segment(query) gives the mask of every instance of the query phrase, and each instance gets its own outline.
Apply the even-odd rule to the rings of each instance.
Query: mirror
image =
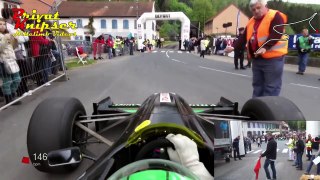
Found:
[[[48,153],[48,162],[49,166],[60,166],[72,164],[77,164],[81,162],[82,158],[81,152],[79,147],[71,147],[69,148],[52,151]]]

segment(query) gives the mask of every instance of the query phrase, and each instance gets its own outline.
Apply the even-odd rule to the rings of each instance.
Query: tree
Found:
[[[192,5],[192,10],[191,20],[194,21],[199,21],[201,24],[201,29],[203,30],[205,22],[217,12],[214,10],[212,2],[211,2],[208,0],[193,0]]]
[[[164,22],[159,31],[161,37],[163,37],[169,39],[174,40],[179,31],[179,25],[175,23],[171,23],[167,21],[165,22]]]
[[[93,17],[90,17],[89,20],[88,26],[87,24],[84,28],[88,28],[89,30],[89,32],[93,37],[95,33],[95,28],[93,26],[93,20],[94,22]]]
[[[291,130],[298,131],[300,130],[303,131],[306,129],[306,121],[289,121],[287,122]]]

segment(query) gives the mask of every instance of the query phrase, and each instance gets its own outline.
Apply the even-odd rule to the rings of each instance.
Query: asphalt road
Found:
[[[163,49],[148,53],[137,53],[133,56],[118,57],[112,60],[105,60],[89,67],[76,69],[68,72],[70,80],[66,82],[55,82],[50,86],[45,88],[29,97],[24,100],[22,105],[8,108],[0,113],[0,169],[1,179],[63,179],[74,179],[80,175],[81,170],[85,169],[90,163],[83,163],[79,169],[73,173],[67,176],[57,175],[49,175],[37,171],[30,165],[22,164],[21,160],[23,156],[27,156],[26,137],[29,120],[35,107],[43,100],[48,97],[68,97],[72,96],[78,98],[83,102],[88,114],[92,114],[92,103],[100,100],[105,97],[110,96],[115,103],[141,103],[150,95],[156,92],[175,92],[181,95],[190,103],[217,103],[221,95],[230,99],[230,100],[239,102],[240,108],[250,98],[252,93],[251,80],[252,75],[251,70],[235,71],[231,63],[232,59],[215,56],[212,56],[207,59],[200,59],[198,56],[175,50],[166,50]],[[285,71],[284,76],[282,95],[290,99],[295,102],[309,120],[319,120],[320,84],[318,80],[318,75],[310,73],[303,76],[298,76],[291,71]],[[108,147],[102,146],[100,150]],[[113,136],[111,140],[117,138]]]
[[[215,161],[215,179],[218,180],[255,180],[255,174],[253,170],[258,159],[260,153],[266,150],[266,143],[262,143],[262,147],[257,147],[257,144],[252,144],[252,151],[249,151],[242,160],[234,161],[232,158],[230,163],[226,163],[222,160]],[[277,141],[277,156],[276,165],[277,179],[282,180],[298,180],[305,171],[309,163],[306,159],[305,154],[303,156],[303,170],[298,170],[292,165],[294,161],[288,161],[288,147],[284,144],[288,141]],[[265,172],[263,168],[265,158],[262,158],[261,163],[261,168],[259,174],[259,180],[265,180],[266,178]],[[316,174],[316,168],[314,165],[311,171],[311,174]],[[269,166],[270,175],[272,175],[271,169]]]

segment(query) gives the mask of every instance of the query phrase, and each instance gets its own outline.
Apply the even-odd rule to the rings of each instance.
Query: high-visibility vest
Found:
[[[286,15],[276,10],[269,9],[267,13],[263,18],[257,30],[258,46],[261,47],[267,40],[270,34],[269,30],[270,28],[271,23],[275,16],[277,12],[279,12],[282,17],[284,21],[284,23],[287,23],[287,17]],[[288,41],[278,41],[278,42],[263,54],[261,56],[266,59],[274,58],[282,56],[287,54],[288,52]],[[247,28],[247,42],[248,44],[250,40],[254,34],[254,28],[255,20],[253,16],[249,21],[246,28]],[[282,35],[281,39],[286,39],[286,36]]]
[[[116,49],[119,47],[120,47],[120,39],[116,39],[115,43],[113,44],[113,48]]]
[[[311,140],[307,140],[306,146],[307,148],[311,148],[312,146],[312,141]]]
[[[210,41],[206,39],[205,42],[205,47],[208,47],[209,42]]]
[[[120,44],[121,48],[124,48],[124,41],[122,40],[120,40]]]
[[[288,144],[288,148],[291,149],[295,148],[294,147],[294,143],[295,143],[293,139],[290,139],[289,142],[291,143]]]

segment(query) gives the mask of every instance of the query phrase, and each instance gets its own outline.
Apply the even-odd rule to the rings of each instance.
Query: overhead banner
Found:
[[[296,48],[296,43],[299,36],[300,38],[301,34],[297,34],[295,35],[289,35],[288,45],[288,49],[293,50],[297,49]],[[314,42],[312,46],[310,47],[314,50],[320,50],[320,34],[313,34],[310,36],[314,37]]]

